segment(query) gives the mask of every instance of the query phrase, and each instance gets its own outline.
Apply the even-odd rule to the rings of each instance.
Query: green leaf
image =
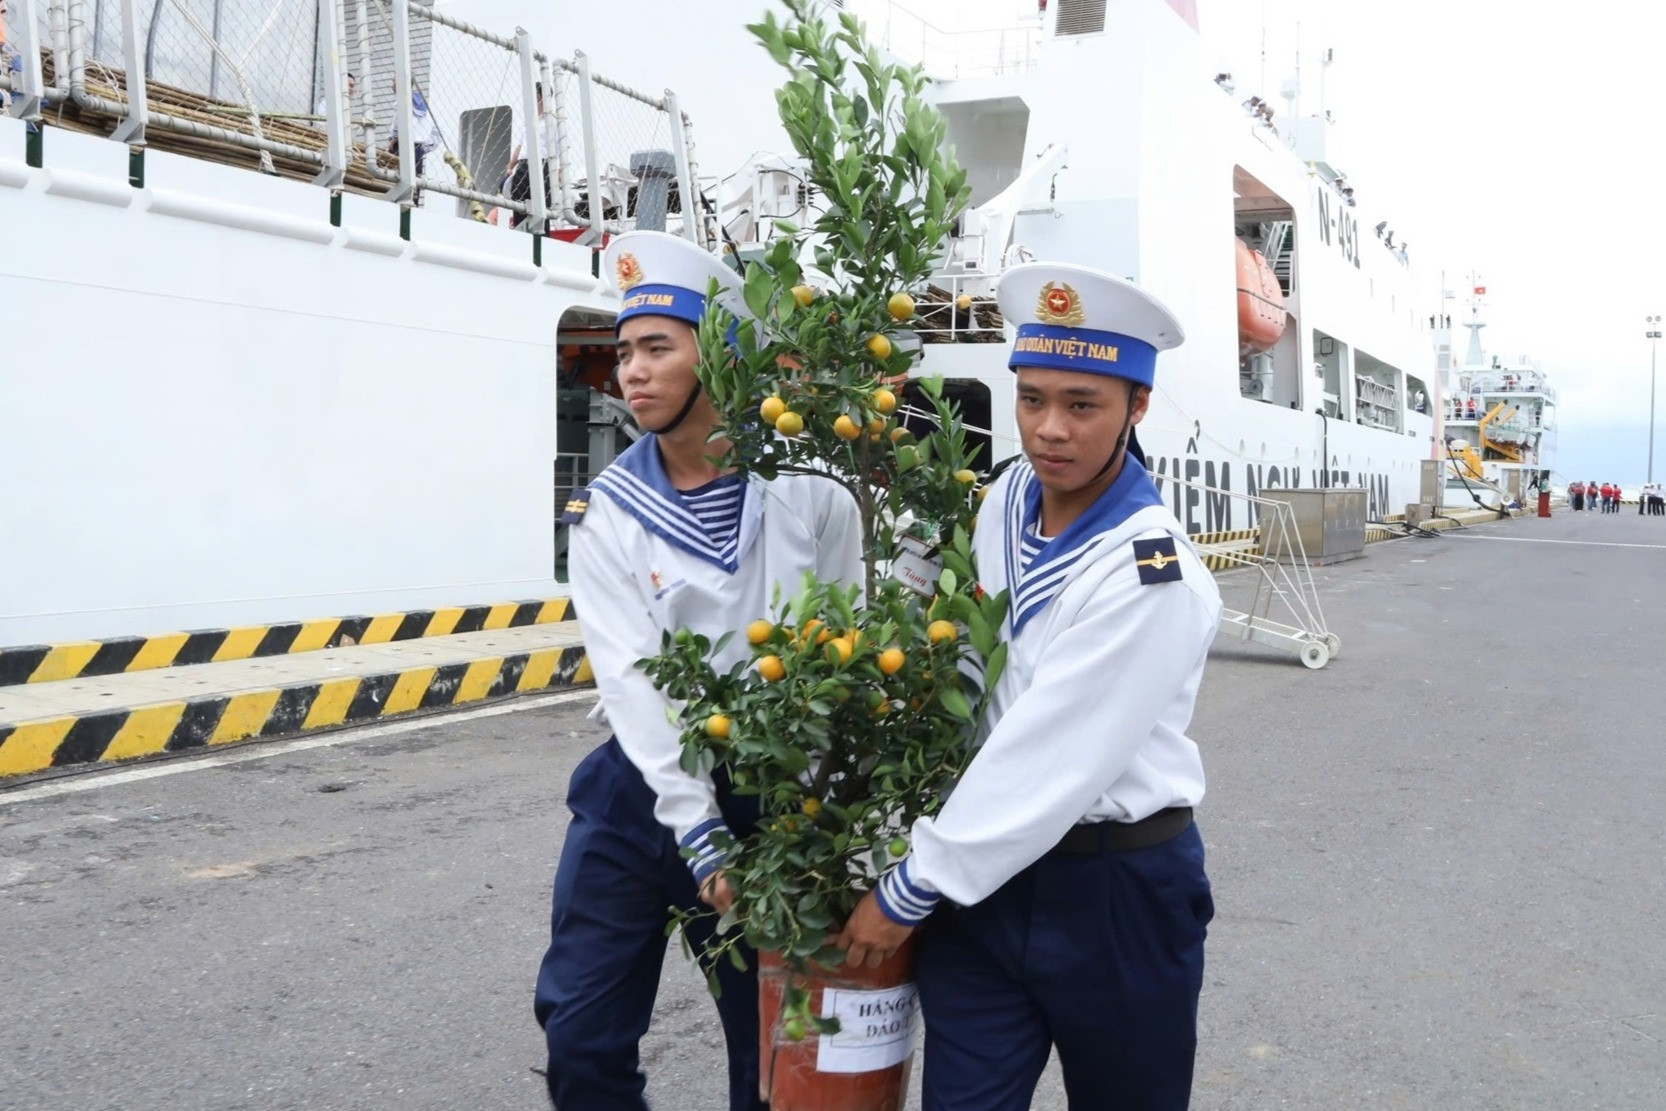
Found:
[[[945,548],[939,551],[938,556],[942,559],[946,570],[951,570],[958,576],[970,581],[974,579],[971,563],[960,553],[951,549]]]
[[[979,655],[987,658],[994,649],[996,642],[994,631],[976,604],[967,607],[964,618],[968,626],[971,644]]]
[[[789,63],[791,56],[783,35],[775,20],[772,12],[767,12],[764,23],[748,25],[747,29],[763,44],[777,64],[785,66]]]
[[[749,263],[743,285],[743,298],[748,308],[755,317],[762,318],[768,315],[770,296],[773,289],[772,276],[759,263]]]
[[[973,716],[970,705],[964,695],[957,688],[950,686],[944,686],[937,691],[938,698],[951,715],[964,721],[971,721]]]
[[[1004,671],[1008,653],[1008,643],[1003,641],[998,644],[987,656],[984,672],[984,684],[986,690],[992,691]]]
[[[940,573],[938,583],[944,594],[955,594],[958,587],[958,579],[954,571],[946,567]]]

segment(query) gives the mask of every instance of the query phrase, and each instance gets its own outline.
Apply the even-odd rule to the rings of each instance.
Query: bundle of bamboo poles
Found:
[[[145,86],[151,113],[164,113],[176,119],[253,137],[255,133],[248,106],[216,99],[153,80]],[[261,132],[268,141],[308,151],[320,151],[317,163],[275,151],[270,152],[273,171],[279,176],[310,182],[320,171],[326,139],[323,123],[317,117],[262,113]],[[251,169],[261,169],[261,152],[244,145],[153,125],[146,132],[146,147],[177,153],[205,161]],[[120,121],[120,116],[94,111],[67,100],[49,107],[48,120],[55,126],[105,136],[112,134]],[[127,80],[124,71],[97,63],[87,66],[86,92],[104,101],[127,103]],[[375,196],[386,192],[389,183],[372,175],[366,166],[364,145],[355,142],[350,148],[344,190]],[[376,165],[386,174],[397,174],[398,158],[384,151],[372,150]],[[42,75],[49,88],[55,79],[51,51],[42,50]]]
[[[974,303],[963,309],[959,308],[951,291],[930,284],[926,296],[916,306],[916,321],[923,343],[998,343],[1005,342],[1002,318],[997,308],[988,302]],[[950,328],[956,329],[954,335],[950,335]]]

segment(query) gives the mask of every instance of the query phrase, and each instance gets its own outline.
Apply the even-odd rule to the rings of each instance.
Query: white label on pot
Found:
[[[817,1071],[829,1073],[862,1073],[880,1070],[902,1063],[911,1053],[918,1011],[917,987],[910,983],[898,987],[880,990],[852,990],[828,988],[823,992],[822,1017],[837,1017],[842,1027],[838,1034],[821,1036],[818,1040]]]
[[[936,592],[938,579],[942,572],[942,559],[926,559],[927,547],[915,538],[907,537],[901,541],[901,550],[892,562],[892,576],[905,585],[926,597],[932,597]]]

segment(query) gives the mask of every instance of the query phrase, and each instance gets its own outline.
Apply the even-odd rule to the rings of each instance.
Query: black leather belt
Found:
[[[1193,810],[1189,807],[1171,807],[1136,822],[1106,821],[1088,824],[1079,824],[1071,828],[1050,852],[1059,854],[1078,855],[1095,855],[1151,847],[1165,842],[1184,832],[1193,823]]]

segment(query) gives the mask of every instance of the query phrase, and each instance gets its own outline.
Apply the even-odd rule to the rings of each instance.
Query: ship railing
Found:
[[[1529,433],[1539,432],[1553,426],[1553,419],[1532,414],[1526,408],[1505,422],[1496,420],[1488,424],[1488,434],[1492,435],[1499,431]],[[1449,422],[1475,423],[1485,416],[1491,405],[1468,407],[1462,399],[1456,400],[1448,399],[1445,408],[1445,420]]]
[[[468,24],[421,0],[8,0],[18,69],[0,65],[0,80],[13,115],[108,136],[137,148],[150,146],[411,205],[424,204],[425,193],[455,197],[458,214],[590,243],[637,225],[639,194],[668,200],[644,218],[663,220],[664,210],[699,209],[691,125],[671,92],[654,97],[590,72],[587,58],[557,59],[537,50],[524,30],[506,36]],[[692,239],[708,234],[704,220],[687,219],[682,230]],[[653,177],[661,188],[638,189]]]
[[[852,3],[851,8],[867,22],[869,33],[885,51],[904,62],[918,64],[935,77],[949,79],[1013,75],[1035,71],[1043,33],[1039,20],[998,26],[945,29],[895,0]]]
[[[206,143],[243,151],[267,173],[313,173],[322,163],[321,144],[295,116],[307,110],[298,89],[311,80],[315,0],[305,0],[305,19],[296,19],[299,0],[271,0],[257,7],[254,0],[9,0],[13,26],[32,30],[31,42],[16,44],[24,56],[23,95],[14,101],[10,113],[56,125],[100,132],[135,146],[145,146],[147,128],[172,133],[178,148],[192,154]],[[143,81],[130,81],[129,74],[146,74]]]
[[[1478,374],[1470,377],[1469,391],[1478,397],[1482,394],[1538,394],[1554,398],[1554,392],[1545,382],[1542,375],[1537,372],[1519,371],[1504,371]]]
[[[692,126],[671,89],[657,97],[591,72],[587,57],[579,51],[571,61],[557,61],[553,89],[555,190],[561,199],[558,219],[572,226],[587,225],[592,239],[629,230],[641,221],[656,223],[667,214],[638,207],[643,198],[663,196],[670,212],[680,214],[685,237],[716,246],[716,219],[701,189]],[[649,187],[655,177],[664,190]]]

